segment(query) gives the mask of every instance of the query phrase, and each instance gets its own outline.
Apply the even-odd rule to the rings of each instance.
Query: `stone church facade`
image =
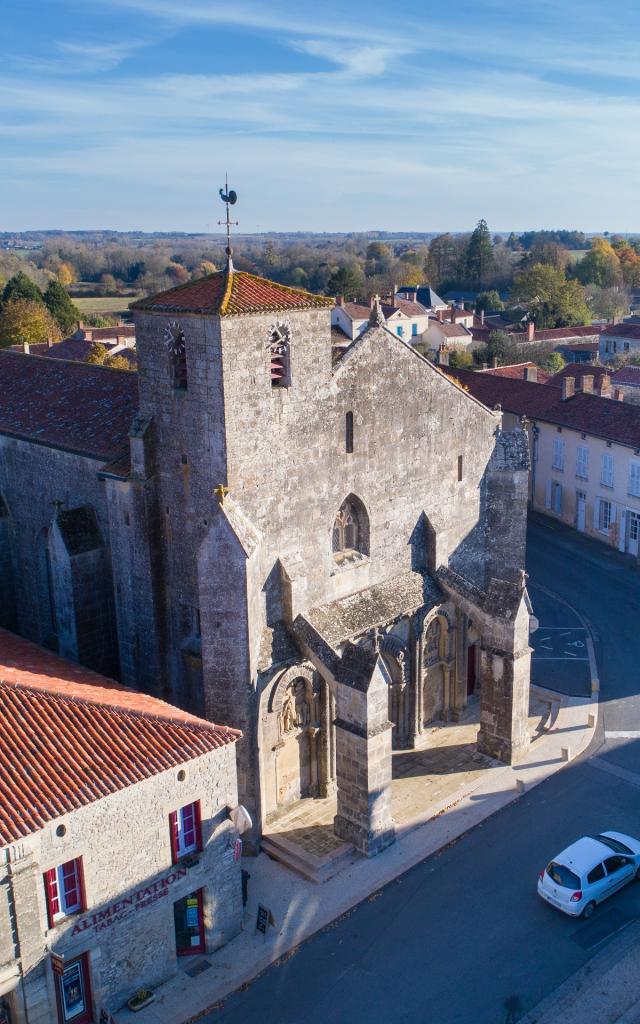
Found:
[[[374,306],[370,327],[346,349],[332,350],[330,319],[332,301],[230,269],[139,302],[135,308],[139,374],[58,363],[17,353],[0,353],[0,383],[13,393],[0,421],[0,564],[7,567],[0,609],[1,623],[123,681],[244,732],[238,751],[240,797],[253,814],[255,843],[268,822],[301,798],[337,795],[336,833],[371,855],[394,837],[390,801],[391,749],[414,747],[432,723],[458,718],[472,689],[481,692],[480,750],[509,763],[526,752],[530,652],[524,568],[528,451],[524,433],[500,431],[500,413],[488,409],[384,326]],[[52,396],[46,416],[32,407],[44,393]]]

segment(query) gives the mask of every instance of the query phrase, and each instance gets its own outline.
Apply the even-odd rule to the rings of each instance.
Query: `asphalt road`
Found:
[[[535,522],[530,533],[529,562],[532,583],[552,589],[575,606],[596,634],[604,723],[587,754],[446,849],[422,863],[303,945],[296,955],[274,967],[203,1020],[220,1024],[355,1024],[505,1024],[520,1017],[593,956],[626,921],[640,916],[640,885],[632,884],[599,908],[590,922],[568,919],[540,901],[535,891],[538,872],[551,856],[581,834],[609,827],[640,835],[640,749],[636,738],[606,737],[612,733],[640,731],[640,700],[636,664],[640,601],[640,574],[618,555],[565,531]],[[542,658],[562,657],[581,648],[566,646],[583,634],[576,632],[541,646]],[[538,595],[541,623],[548,627],[554,608]],[[579,629],[574,620],[559,623],[559,628]],[[563,673],[572,673],[563,660]]]

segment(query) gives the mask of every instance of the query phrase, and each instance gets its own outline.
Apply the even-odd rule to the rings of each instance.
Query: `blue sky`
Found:
[[[326,3],[321,0],[21,0],[5,15],[0,43],[0,229],[89,228],[212,231],[223,211],[216,193],[226,171],[241,200],[236,208],[242,231],[291,230],[467,230],[482,216],[494,230],[574,226],[589,230],[640,230],[637,194],[640,159],[640,65],[637,58],[640,7],[635,0],[508,0],[409,0],[399,6],[378,0]]]

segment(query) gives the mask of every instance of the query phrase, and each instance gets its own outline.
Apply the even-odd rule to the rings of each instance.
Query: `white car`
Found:
[[[633,879],[640,879],[640,841],[614,830],[592,836],[580,838],[556,857],[539,875],[538,894],[550,904],[569,915],[589,918],[593,913],[597,904],[603,901]]]

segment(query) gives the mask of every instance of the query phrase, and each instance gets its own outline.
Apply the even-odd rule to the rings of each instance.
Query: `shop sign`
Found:
[[[64,972],[64,968],[65,964],[64,957],[58,954],[51,952],[51,963],[52,969],[54,974],[58,975],[62,975]]]
[[[114,924],[125,920],[137,912],[150,906],[158,900],[168,896],[169,888],[177,881],[187,876],[187,868],[177,867],[163,878],[149,885],[142,887],[131,895],[125,896],[103,909],[77,922],[70,935],[75,936],[92,928],[96,934],[110,927]]]

